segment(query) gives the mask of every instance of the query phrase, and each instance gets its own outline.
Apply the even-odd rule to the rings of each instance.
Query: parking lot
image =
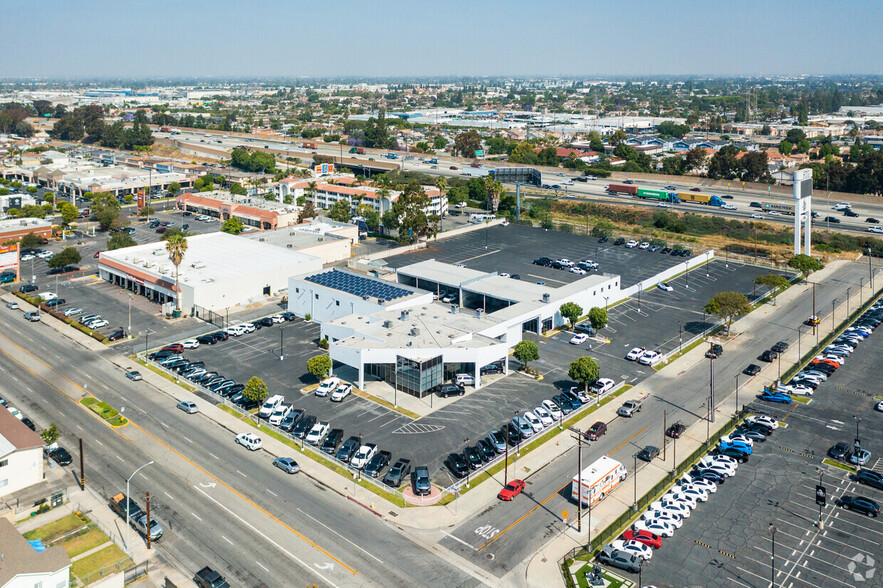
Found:
[[[828,449],[839,441],[852,445],[857,435],[863,448],[872,452],[867,468],[883,471],[883,413],[873,409],[880,397],[875,368],[883,351],[883,334],[876,332],[863,342],[830,379],[819,386],[809,404],[773,405],[755,401],[750,408],[768,413],[784,423],[765,444],[755,443],[755,455],[703,506],[698,509],[643,569],[643,582],[661,586],[693,586],[724,585],[758,587],[770,585],[770,553],[773,547],[771,525],[775,527],[775,584],[784,587],[872,586],[881,584],[880,554],[883,543],[883,525],[880,518],[872,518],[837,507],[835,501],[845,495],[861,495],[883,504],[883,491],[853,482],[848,471],[822,463]],[[818,528],[819,510],[814,498],[820,475],[827,492],[827,503],[821,512],[823,530]]]
[[[570,283],[582,277],[567,271],[533,265],[531,261],[543,256],[553,259],[566,258],[574,261],[590,259],[600,264],[596,272],[622,275],[622,286],[626,287],[684,262],[686,258],[612,245],[613,240],[600,244],[596,238],[511,224],[507,226],[498,225],[437,241],[430,241],[427,248],[416,252],[385,259],[393,269],[428,259],[449,263],[461,263],[469,268],[487,272],[503,272],[520,275],[522,280],[543,281],[552,286]]]

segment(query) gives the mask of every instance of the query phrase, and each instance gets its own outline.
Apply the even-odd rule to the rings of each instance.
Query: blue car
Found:
[[[763,393],[759,396],[760,400],[778,403],[789,404],[792,402],[791,396],[785,393],[772,391],[765,389]]]
[[[732,449],[736,451],[740,452],[746,455],[751,455],[753,451],[752,447],[740,441],[736,441],[728,442],[721,441],[718,446],[721,451]]]

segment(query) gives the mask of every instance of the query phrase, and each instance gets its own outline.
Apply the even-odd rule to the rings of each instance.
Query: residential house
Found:
[[[40,436],[29,428],[8,410],[0,407],[0,497],[8,495],[43,481],[43,448],[45,444]],[[4,542],[0,541],[0,552]]]
[[[64,547],[60,545],[46,548],[40,543],[35,545],[26,540],[16,529],[12,522],[4,518],[0,518],[0,588],[68,588],[70,584],[70,573],[71,561]]]

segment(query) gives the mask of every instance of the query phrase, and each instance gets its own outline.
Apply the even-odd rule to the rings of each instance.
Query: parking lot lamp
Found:
[[[130,334],[132,329],[131,322],[131,306],[134,295],[133,293],[129,293],[128,308],[128,329],[127,334]]]
[[[608,304],[609,298],[608,296],[604,296],[605,304],[605,313],[608,309]]]
[[[468,456],[467,454],[466,482],[466,488],[470,488],[469,477],[469,472],[470,466]],[[468,449],[469,445],[469,438],[465,438],[464,440],[464,444],[467,449]]]
[[[853,417],[855,420],[856,424],[855,447],[857,450],[861,448],[860,438],[859,431],[859,426],[862,419],[860,417],[853,415]]]
[[[131,527],[130,522],[130,507],[131,503],[130,484],[131,479],[142,469],[155,463],[152,459],[151,461],[137,468],[133,473],[126,481],[126,498],[129,502],[126,506],[126,539],[125,543],[126,549],[131,556],[132,552],[129,539],[130,538],[129,531]]]
[[[634,509],[637,510],[637,463],[638,455],[637,451],[634,455]]]
[[[871,290],[872,294],[874,290],[873,278],[873,274],[871,254],[871,249],[867,248],[869,267],[869,277]]]
[[[775,588],[775,535],[777,530],[775,526],[771,523],[769,523],[768,532],[770,536],[772,541],[771,552],[771,588]]]
[[[706,270],[706,276],[708,279],[709,275],[709,268],[708,270],[710,259],[711,251],[707,251],[709,252],[706,252],[706,262],[705,266]]]
[[[836,329],[835,320],[835,310],[838,299],[837,300],[836,298],[832,300],[832,329]]]
[[[846,295],[847,315],[847,319],[849,316],[849,306],[850,292],[851,288],[848,287],[846,290]]]
[[[284,338],[283,340],[284,327],[280,327],[280,361],[284,359]]]
[[[508,485],[508,458],[509,436],[509,429],[508,425],[504,426],[505,432],[505,444],[504,449],[505,453],[504,458],[504,486]]]
[[[678,321],[679,333],[679,355],[682,351],[682,328],[681,321]]]
[[[516,424],[519,430],[519,437],[516,438],[516,457],[520,455],[520,440],[521,436],[520,434],[521,426],[520,428],[521,412],[516,410]]]
[[[686,281],[685,288],[689,290],[689,262],[685,260],[685,277]]]
[[[738,378],[739,380],[739,375],[738,372],[735,376],[735,398],[736,414],[739,414],[740,410],[739,411],[738,395],[739,389],[739,385]]]

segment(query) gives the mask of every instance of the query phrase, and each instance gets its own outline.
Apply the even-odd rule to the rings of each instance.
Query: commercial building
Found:
[[[390,209],[402,192],[393,190],[384,190],[371,186],[359,185],[354,178],[348,176],[334,177],[332,181],[317,182],[310,192],[308,182],[292,178],[279,181],[274,189],[277,199],[282,202],[287,195],[295,201],[299,196],[306,196],[317,209],[329,209],[337,202],[342,200],[349,203],[354,214],[359,204],[365,204],[382,214]],[[426,215],[437,214],[444,217],[448,212],[448,197],[432,186],[423,186],[424,193],[431,199],[425,211]]]
[[[163,241],[103,252],[99,256],[99,274],[101,278],[159,303],[174,302],[179,294],[183,313],[198,315],[207,311],[218,311],[263,300],[267,297],[285,291],[288,287],[288,276],[322,270],[322,261],[318,257],[257,241],[219,232],[188,237],[188,247],[179,269],[180,292],[176,292],[175,269],[169,258]]]
[[[321,217],[317,217],[308,222],[283,228],[258,232],[242,233],[242,237],[297,251],[318,257],[322,260],[323,265],[349,259],[352,254],[352,247],[359,243],[358,226],[348,223],[342,223]]]
[[[67,588],[70,584],[70,571],[71,561],[64,547],[60,545],[46,548],[39,541],[33,545],[18,532],[12,522],[4,518],[0,518],[0,588]]]
[[[42,450],[45,444],[40,436],[25,425],[8,410],[0,406],[0,497],[8,495],[41,482],[43,478],[43,461]],[[0,541],[0,553],[4,542]]]
[[[212,191],[199,193],[185,193],[176,197],[176,205],[178,209],[217,218],[223,221],[233,217],[239,219],[243,224],[265,230],[270,230],[297,224],[298,208],[293,205],[287,205],[253,196],[238,196],[224,191]]]
[[[32,218],[22,218],[18,219],[12,219],[0,220],[0,243],[6,243],[10,241],[17,241],[29,234],[33,233],[40,237],[47,239],[51,237],[52,229],[52,224],[44,219]]]
[[[3,177],[41,186],[54,191],[60,197],[80,197],[87,192],[110,192],[117,196],[134,194],[149,187],[153,190],[166,190],[171,183],[176,182],[183,187],[189,187],[192,183],[190,176],[177,172],[163,173],[152,170],[117,165],[103,166],[88,162],[66,163],[62,164],[52,163],[27,166],[23,165],[2,170]]]
[[[321,324],[321,334],[329,340],[329,354],[337,369],[350,368],[356,372],[354,378],[362,388],[367,380],[383,380],[404,393],[422,397],[432,393],[444,382],[460,372],[472,375],[476,388],[482,385],[483,368],[495,363],[508,372],[508,351],[523,339],[523,332],[542,333],[568,322],[559,311],[564,303],[573,302],[586,309],[606,306],[627,297],[620,285],[620,277],[606,274],[589,276],[556,288],[430,260],[398,268],[395,283],[337,269],[292,278],[289,282],[289,310],[300,316],[308,314]],[[432,300],[450,295],[455,301],[447,305]]]

